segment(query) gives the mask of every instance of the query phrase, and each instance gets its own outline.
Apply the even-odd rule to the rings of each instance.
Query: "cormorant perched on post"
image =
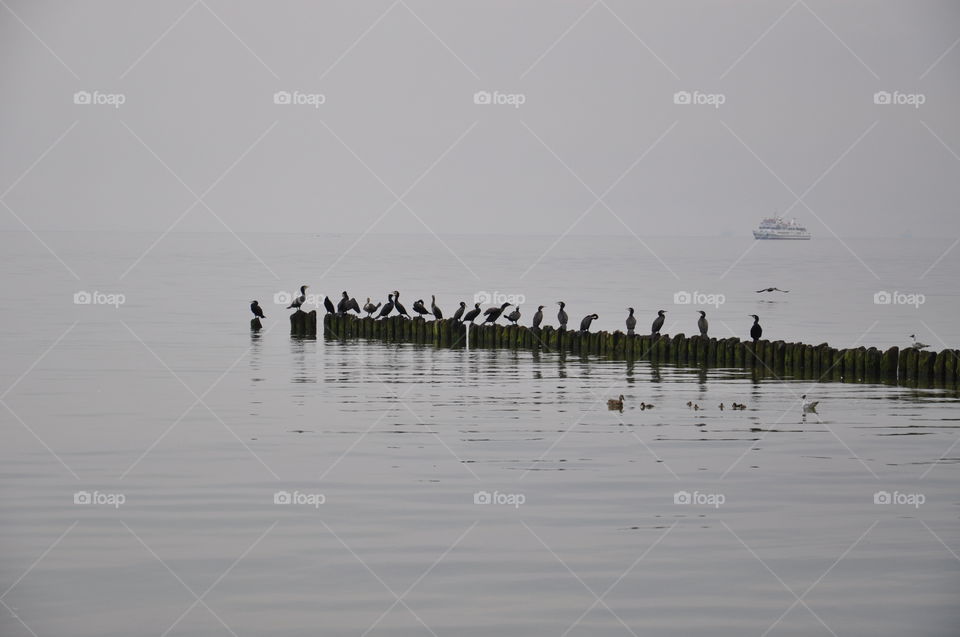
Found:
[[[347,306],[347,310],[354,310],[358,315],[361,311],[360,307],[357,301],[354,297],[351,297],[348,302]]]
[[[253,300],[251,303],[250,308],[255,317],[260,318],[266,318],[257,300]]]
[[[306,296],[305,291],[308,285],[302,285],[300,288],[300,295],[294,299],[290,305],[285,309],[295,309],[299,310],[302,305],[306,300]]]
[[[458,308],[453,317],[455,321],[461,322],[465,311],[466,306],[465,302],[461,301]]]
[[[759,317],[756,315],[747,315],[754,319],[754,322],[750,330],[750,335],[754,343],[755,343],[761,338],[762,334],[762,328],[759,323]]]
[[[431,309],[434,316],[437,320],[442,320],[443,316],[442,312],[436,304],[435,299],[435,295],[431,295]]]
[[[409,318],[411,318],[406,309],[399,301],[399,291],[394,291],[394,305],[397,311],[401,315],[405,315]]]
[[[496,321],[501,315],[505,309],[507,307],[511,305],[510,303],[504,303],[499,307],[491,307],[484,311],[484,316],[486,316],[484,323],[495,323]]]
[[[598,318],[598,314],[591,314],[584,317],[581,322],[580,327],[580,332],[585,332],[589,331],[590,326],[593,320]]]
[[[476,318],[481,312],[480,304],[475,302],[474,308],[466,313],[463,318],[463,321],[473,323]]]
[[[393,294],[388,294],[388,302],[384,304],[377,318],[384,318],[388,316],[393,310],[395,305],[393,298]]]
[[[559,329],[564,329],[565,331],[568,321],[568,316],[565,310],[565,303],[564,301],[557,302],[560,307],[558,314]]]
[[[637,322],[637,320],[634,314],[634,308],[628,308],[629,314],[626,319],[627,335],[634,335]]]
[[[363,308],[366,313],[367,311],[367,316],[369,317],[381,306],[381,302],[378,302],[375,306],[371,301],[369,296],[366,303]]]
[[[337,308],[337,313],[341,315],[345,314],[350,308],[350,298],[347,291],[342,291],[342,297],[338,303]]]
[[[544,306],[538,306],[537,312],[534,315],[532,321],[532,327],[539,328],[541,323],[543,319],[543,312]]]
[[[336,310],[332,302],[326,295],[324,298],[324,306],[327,313],[335,313]]]
[[[516,325],[518,321],[521,317],[520,306],[516,306],[514,311],[506,316],[507,320]]]
[[[653,322],[651,328],[651,335],[659,335],[661,329],[665,321],[665,310],[658,310],[658,316]]]
[[[425,307],[422,299],[417,299],[413,304],[412,309],[420,315],[421,317],[426,314],[431,313]]]
[[[700,317],[697,324],[702,337],[706,337],[708,334],[708,322],[704,311],[699,311]]]

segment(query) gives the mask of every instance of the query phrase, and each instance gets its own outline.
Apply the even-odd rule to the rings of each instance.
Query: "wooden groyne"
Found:
[[[537,328],[515,325],[484,324],[462,324],[452,319],[428,320],[398,316],[377,319],[327,313],[323,319],[324,337],[330,339],[360,338],[448,347],[465,347],[469,341],[470,348],[504,348],[563,352],[691,367],[752,369],[759,375],[809,380],[899,384],[914,387],[960,388],[960,350],[928,351],[894,347],[881,351],[873,347],[837,349],[823,343],[817,345],[780,341],[742,341],[738,338],[719,338],[683,335],[628,335],[620,331],[582,332],[556,329],[550,326]],[[297,312],[291,318],[291,335],[309,335],[310,321],[316,335],[316,312]]]

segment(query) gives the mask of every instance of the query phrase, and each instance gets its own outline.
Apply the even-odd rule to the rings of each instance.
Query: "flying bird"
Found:
[[[789,290],[782,290],[778,288],[774,287],[768,287],[768,288],[757,290],[756,293],[773,292],[778,292],[789,293]]]

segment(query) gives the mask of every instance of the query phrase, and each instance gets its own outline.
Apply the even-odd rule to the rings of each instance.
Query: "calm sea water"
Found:
[[[0,632],[4,635],[700,635],[955,635],[960,624],[959,421],[956,392],[772,379],[756,382],[740,372],[695,370],[530,352],[467,350],[289,338],[286,312],[273,297],[303,284],[334,299],[345,288],[362,301],[400,288],[405,305],[434,293],[446,311],[479,293],[522,296],[523,324],[541,303],[553,322],[557,300],[566,300],[573,321],[596,311],[598,329],[620,329],[627,305],[635,307],[644,328],[660,308],[668,310],[667,332],[694,332],[698,308],[707,310],[714,336],[745,335],[756,312],[769,338],[838,345],[907,345],[911,333],[938,349],[959,344],[958,258],[949,240],[756,242],[741,238],[645,239],[656,256],[634,238],[565,237],[505,237],[431,237],[169,234],[137,262],[158,235],[42,234],[2,233],[4,274],[3,390],[0,502]],[[263,333],[250,335],[247,304],[257,297],[268,315]],[[924,296],[917,305],[873,303],[879,291]],[[75,292],[95,292],[124,304],[74,304]],[[711,296],[716,306],[674,303],[678,292]],[[798,397],[807,392],[821,402],[818,414],[802,415]],[[607,411],[606,399],[623,393],[624,412]],[[734,401],[748,404],[744,411],[719,410]],[[790,293],[756,294],[770,285]]]

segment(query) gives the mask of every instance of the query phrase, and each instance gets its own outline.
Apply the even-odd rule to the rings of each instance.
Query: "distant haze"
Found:
[[[955,2],[548,2],[244,2],[64,3],[9,1],[0,18],[0,198],[22,219],[0,210],[0,230],[73,230],[363,232],[598,234],[746,235],[764,214],[789,211],[816,236],[957,236],[960,232],[960,81],[960,6]],[[103,103],[73,103],[80,90]]]

